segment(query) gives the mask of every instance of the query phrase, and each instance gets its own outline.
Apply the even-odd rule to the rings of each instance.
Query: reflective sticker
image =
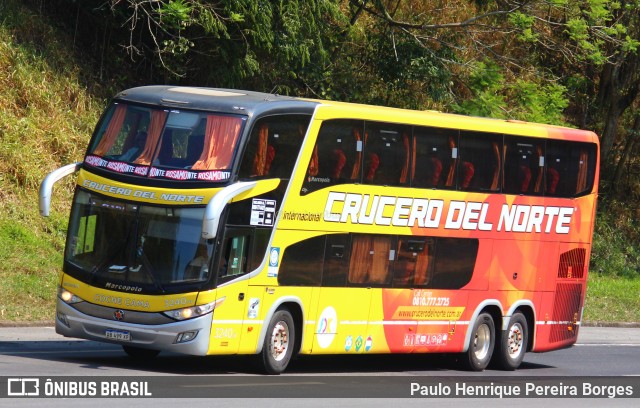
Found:
[[[270,250],[269,256],[268,273],[268,277],[277,277],[278,275],[278,271],[280,248],[278,247],[272,247]]]
[[[353,339],[351,335],[347,336],[345,343],[345,351],[348,352],[350,351],[353,345]]]
[[[371,350],[372,346],[372,337],[370,336],[368,336],[365,342],[365,351],[367,352]]]
[[[260,299],[258,298],[251,298],[249,302],[248,314],[248,318],[253,319],[257,318],[259,311]]]
[[[363,340],[361,336],[358,336],[355,342],[355,351],[358,352],[359,352],[363,345]]]

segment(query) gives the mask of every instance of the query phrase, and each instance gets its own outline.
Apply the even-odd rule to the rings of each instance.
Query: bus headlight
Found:
[[[172,318],[176,320],[185,320],[198,317],[210,313],[219,305],[224,301],[224,297],[213,302],[202,305],[179,309],[164,312],[165,315]]]
[[[83,299],[77,296],[71,292],[61,287],[58,287],[58,297],[65,302],[65,303],[70,304],[78,303],[84,301]]]

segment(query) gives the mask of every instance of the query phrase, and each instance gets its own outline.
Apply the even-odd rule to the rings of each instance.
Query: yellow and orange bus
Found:
[[[286,97],[245,91],[183,87],[155,86],[130,89],[117,95],[98,123],[83,161],[52,172],[41,186],[41,213],[47,216],[53,183],[66,175],[78,172],[59,287],[55,331],[66,336],[120,344],[133,357],[153,357],[163,350],[193,355],[257,354],[267,373],[282,373],[294,354],[421,353],[459,353],[461,361],[472,370],[484,370],[490,362],[509,371],[518,367],[527,351],[540,352],[567,347],[575,343],[581,321],[594,222],[599,170],[599,140],[593,132],[538,124]]]

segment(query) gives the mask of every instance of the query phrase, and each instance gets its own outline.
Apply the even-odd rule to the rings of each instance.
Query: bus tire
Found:
[[[519,312],[515,312],[511,317],[509,321],[507,330],[502,333],[499,350],[495,357],[496,365],[503,370],[514,370],[519,367],[525,355],[528,342],[528,326],[525,316]]]
[[[126,345],[122,345],[124,352],[130,357],[137,360],[146,360],[155,358],[160,352],[160,350],[155,350]]]
[[[285,370],[289,363],[293,354],[295,341],[295,337],[294,320],[287,308],[276,310],[269,323],[262,350],[261,356],[262,366],[267,374],[280,374]]]
[[[481,313],[476,320],[472,329],[469,347],[466,353],[463,354],[463,364],[468,370],[475,371],[482,371],[487,367],[491,360],[495,344],[495,327],[493,319],[489,313]]]

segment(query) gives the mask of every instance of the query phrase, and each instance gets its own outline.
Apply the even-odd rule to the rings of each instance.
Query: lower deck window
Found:
[[[311,238],[292,245],[285,249],[278,277],[279,284],[295,286],[362,287],[427,288],[438,289],[460,289],[470,282],[475,266],[479,243],[476,239],[396,236],[367,234],[331,234]]]

